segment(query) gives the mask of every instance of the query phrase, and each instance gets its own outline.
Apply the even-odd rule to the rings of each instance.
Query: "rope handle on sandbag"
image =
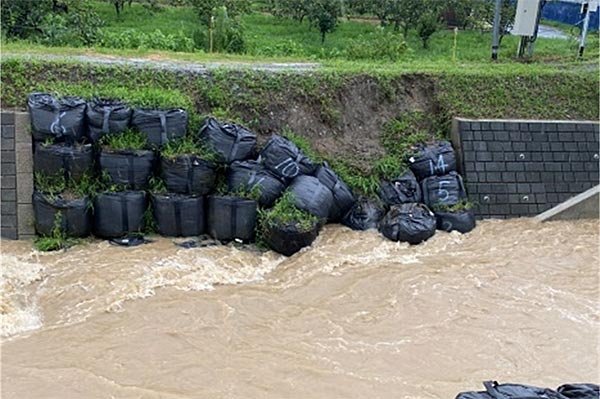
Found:
[[[126,198],[123,196],[120,197],[121,213],[121,224],[124,232],[128,232],[129,230],[129,223],[127,205]]]
[[[230,224],[231,234],[234,239],[236,238],[237,232],[237,210],[236,201],[229,201],[230,215]]]
[[[166,143],[169,139],[171,137],[167,137],[168,132],[167,131],[166,112],[164,111],[160,111],[159,114],[160,121],[161,127],[161,144],[162,144]]]
[[[134,162],[134,154],[129,154],[127,155],[128,163],[128,181],[130,185],[134,188],[135,184]]]
[[[67,158],[69,154],[63,154],[62,157],[62,163],[63,175],[64,179],[68,182],[71,176],[71,170],[70,165]]]
[[[113,109],[111,106],[103,106],[104,115],[103,116],[102,133],[104,134],[108,134],[109,132],[109,119]]]
[[[55,118],[51,125],[50,126],[50,132],[54,134],[57,138],[58,137],[66,136],[66,128],[61,124],[61,120],[64,115],[66,115],[66,112],[60,112],[60,109],[55,109],[54,113],[55,117]]]
[[[232,146],[229,152],[228,159],[229,160],[233,160],[234,158],[237,154],[238,147],[241,140],[241,138],[239,134],[236,134],[233,145]]]
[[[192,162],[190,157],[184,157],[184,163],[187,168],[187,172],[186,189],[187,194],[191,194],[192,192],[192,183],[194,176],[194,170]]]
[[[177,235],[183,235],[182,229],[181,210],[181,204],[178,200],[174,200],[174,204],[175,222]]]

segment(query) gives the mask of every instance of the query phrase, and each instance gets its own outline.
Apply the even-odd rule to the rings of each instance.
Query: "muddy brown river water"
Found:
[[[599,225],[597,221],[557,222],[542,224],[526,219],[483,222],[469,235],[439,233],[424,244],[412,247],[388,241],[375,232],[355,232],[337,225],[326,226],[312,248],[290,258],[231,247],[184,249],[163,238],[136,248],[114,247],[105,242],[92,242],[61,253],[45,254],[32,251],[30,243],[3,241],[0,315],[2,323],[2,398],[453,398],[459,391],[479,389],[481,380],[492,379],[553,387],[566,382],[599,382]]]

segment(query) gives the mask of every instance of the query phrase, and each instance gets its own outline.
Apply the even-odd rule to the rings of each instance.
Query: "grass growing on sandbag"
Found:
[[[92,197],[99,190],[99,181],[90,174],[86,173],[77,181],[70,179],[65,179],[64,174],[60,173],[51,175],[40,172],[34,173],[34,186],[36,190],[42,192],[50,199],[54,199],[60,196],[67,199],[81,198],[87,196]]]
[[[212,162],[215,162],[219,159],[216,153],[206,146],[197,142],[189,136],[183,137],[185,138],[169,141],[161,150],[161,156],[169,159],[173,159],[181,155],[194,155],[201,159]]]
[[[301,152],[305,155],[312,161],[316,163],[323,161],[323,157],[319,154],[313,149],[311,144],[307,138],[297,134],[288,128],[284,128],[281,135],[296,145]]]
[[[130,150],[144,150],[147,146],[147,137],[142,133],[133,129],[129,129],[121,133],[105,135],[101,140],[101,143],[104,148],[115,151]]]
[[[68,248],[80,243],[80,240],[67,236],[65,232],[63,232],[61,228],[62,218],[60,213],[57,213],[54,222],[54,226],[51,235],[47,236],[40,236],[36,237],[33,243],[36,249],[43,252],[54,251]]]
[[[292,225],[296,227],[301,231],[310,231],[318,221],[317,217],[309,213],[298,208],[294,204],[294,198],[292,192],[286,191],[276,202],[274,206],[271,209],[259,211],[260,229],[262,230],[268,225]]]
[[[451,213],[471,210],[475,207],[475,203],[466,199],[462,199],[456,204],[452,205],[440,204],[436,204],[431,207],[434,212],[446,212]]]
[[[233,197],[250,200],[257,201],[257,203],[260,198],[261,194],[261,186],[255,185],[250,188],[244,187],[240,187],[235,190],[229,190],[226,183],[225,184],[225,179],[221,179],[217,187],[216,191],[216,195],[226,197]]]

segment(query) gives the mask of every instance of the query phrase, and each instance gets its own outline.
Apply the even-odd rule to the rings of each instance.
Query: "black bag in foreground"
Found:
[[[28,105],[31,121],[32,134],[35,141],[43,141],[50,138],[60,141],[74,142],[83,140],[85,133],[84,122],[86,103],[83,99],[76,97],[66,97],[58,99],[47,93],[31,93],[28,98]]]
[[[600,388],[597,384],[581,383],[579,384],[564,384],[557,388],[557,392],[570,399],[598,399],[600,396]]]
[[[215,118],[207,118],[200,130],[200,136],[208,145],[211,149],[217,153],[220,162],[228,164],[237,160],[244,160],[250,158],[254,152],[257,140],[256,135],[242,126],[234,124],[220,124]]]
[[[302,153],[294,143],[287,139],[277,135],[273,135],[265,145],[260,154],[260,158],[265,167],[278,176],[285,179],[291,179],[304,174],[309,175],[313,174],[316,168],[312,161]]]
[[[216,165],[212,162],[204,160],[193,155],[181,155],[174,158],[161,157],[161,174],[168,190],[175,193],[205,195],[210,193],[213,189],[215,185],[216,173]]]
[[[129,126],[132,114],[132,109],[123,102],[119,100],[103,99],[95,99],[88,103],[86,113],[88,121],[89,133],[89,137],[93,142],[97,142],[102,136],[109,134],[117,134],[126,130]]]
[[[249,242],[253,240],[255,231],[258,209],[258,205],[256,201],[242,198],[227,196],[218,196],[214,195],[208,197],[208,214],[207,218],[208,232],[213,238],[223,241],[230,241],[235,239],[239,239],[245,242]]]
[[[379,224],[385,213],[383,206],[377,201],[362,197],[357,200],[342,220],[342,224],[352,229],[361,231],[378,228]]]
[[[421,145],[417,147],[416,155],[409,158],[409,166],[419,181],[427,177],[437,175],[444,175],[456,170],[456,161],[453,148],[450,142],[446,141],[439,141],[429,145]]]
[[[422,204],[411,203],[413,204],[404,204],[392,206],[380,223],[380,232],[387,238],[393,241],[407,242],[414,245],[425,241],[434,235],[436,230],[436,220],[434,215],[427,207]]]
[[[124,191],[122,192],[108,192],[99,194],[95,199],[94,204],[94,234],[99,237],[104,238],[118,238],[133,233],[140,233],[144,228],[144,214],[147,207],[147,201],[145,191]]]
[[[267,224],[264,228],[263,238],[269,247],[270,248],[275,251],[286,256],[291,256],[303,248],[311,245],[318,235],[319,233],[320,223],[314,223],[312,227],[307,230],[299,228],[296,224],[282,225]]]
[[[292,193],[294,205],[298,208],[307,212],[321,219],[325,219],[329,216],[331,208],[333,204],[334,198],[331,190],[321,183],[316,177],[301,175],[294,179],[288,189]]]
[[[151,194],[152,207],[154,216],[159,234],[174,237],[183,236],[183,237],[200,235],[204,233],[205,227],[204,198],[201,196],[192,196],[168,193],[169,194]]]
[[[72,146],[68,146],[63,143],[47,145],[37,143],[33,157],[34,165],[34,172],[50,175],[62,174],[67,180],[72,179],[78,182],[86,173],[91,174],[93,167],[94,158],[93,149],[91,144],[84,145],[76,144]]]
[[[474,229],[476,225],[475,213],[471,210],[459,210],[461,211],[449,212],[435,211],[435,213],[437,224],[437,229],[449,232],[456,230],[457,231],[464,234]]]
[[[329,188],[333,195],[333,203],[328,218],[330,221],[337,222],[345,215],[354,204],[356,200],[351,190],[337,175],[329,166],[325,161],[322,165],[317,168],[315,175],[319,181],[328,188]]]
[[[266,169],[263,165],[256,161],[251,160],[249,161],[236,161],[231,164],[229,168],[227,178],[228,189],[231,193],[240,190],[246,190],[250,191],[256,187],[260,190],[260,197],[258,201],[261,206],[266,207],[270,207],[280,196],[286,186],[281,180]]]
[[[432,176],[425,179],[421,182],[423,195],[423,202],[430,207],[435,207],[437,205],[443,205],[450,206],[458,204],[462,199],[466,198],[466,193],[461,176],[456,172],[450,172],[449,174],[441,176]]]
[[[483,383],[487,391],[473,392],[475,391],[459,393],[455,399],[537,399],[566,399],[566,397],[559,393],[551,389],[517,384],[499,384],[494,381],[488,381]]]
[[[132,126],[141,132],[145,134],[148,139],[148,143],[155,146],[161,146],[165,144],[170,140],[180,138],[185,135],[187,130],[188,116],[185,110],[176,108],[167,110],[139,109],[134,109],[132,117]]]
[[[47,236],[51,236],[57,222],[60,230],[70,237],[84,237],[89,235],[91,228],[91,205],[88,197],[72,199],[65,199],[60,196],[54,197],[50,197],[38,191],[34,191],[32,199],[34,212],[35,226],[36,232],[41,235]]]
[[[408,169],[404,174],[390,181],[381,181],[379,196],[386,205],[390,206],[405,203],[417,203],[422,202],[421,188],[414,174]]]
[[[120,151],[102,151],[100,155],[100,166],[102,171],[106,171],[113,183],[126,185],[131,189],[136,190],[145,189],[151,176],[154,162],[154,153],[149,150],[122,150]]]

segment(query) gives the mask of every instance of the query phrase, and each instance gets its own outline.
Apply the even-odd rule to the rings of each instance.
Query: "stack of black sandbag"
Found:
[[[161,175],[169,192],[181,194],[202,195],[207,195],[212,191],[215,185],[216,175],[216,165],[212,162],[190,154],[182,154],[172,158],[161,156]]]
[[[152,209],[157,228],[158,233],[165,236],[180,237],[197,236],[205,233],[205,224],[204,197],[200,195],[192,195],[172,193],[152,193],[151,196]]]
[[[178,108],[168,109],[164,110],[160,109],[148,109],[140,108],[133,111],[131,123],[132,127],[145,134],[150,145],[159,147],[165,144],[169,141],[173,139],[183,138],[187,131],[188,116],[185,110]]]
[[[555,390],[539,387],[520,384],[499,384],[495,381],[487,381],[483,383],[486,391],[472,391],[459,393],[456,397],[456,399],[532,399],[597,399],[600,395],[600,386],[593,384],[566,384],[559,387]]]
[[[76,143],[73,145],[68,145],[64,143],[49,144],[43,143],[38,143],[35,145],[34,160],[34,172],[50,175],[63,175],[65,179],[72,179],[76,181],[80,180],[85,175],[92,175],[94,166],[94,154],[92,145]]]
[[[223,124],[219,122],[214,118],[207,118],[200,130],[200,138],[207,143],[209,147],[217,154],[221,163],[229,164],[235,161],[239,161],[249,159],[254,153],[256,145],[256,134],[242,126],[234,124]]]
[[[35,190],[32,199],[35,223],[35,229],[38,234],[44,236],[52,236],[57,228],[63,234],[70,237],[85,237],[89,235],[91,230],[91,205],[88,196],[78,197],[72,197],[62,194],[55,195]]]
[[[85,137],[85,126],[84,121],[85,117],[86,103],[84,100],[78,97],[67,97],[57,98],[50,94],[46,93],[31,93],[28,98],[28,109],[30,114],[32,134],[35,141],[46,141],[50,139],[55,142],[69,142],[67,143],[82,142]]]
[[[272,173],[259,162],[254,160],[246,161],[234,161],[230,166],[228,170],[227,181],[228,188],[230,192],[237,192],[241,190],[250,191],[258,188],[260,195],[258,201],[261,207],[270,207],[280,196],[286,187],[286,182],[282,179]]]
[[[281,178],[289,181],[300,175],[311,175],[315,172],[316,167],[312,161],[291,141],[279,135],[273,135],[265,145],[260,153],[260,158],[263,165],[273,173]]]
[[[147,188],[149,180],[153,172],[155,157],[154,152],[150,150],[117,150],[103,149],[99,157],[101,171],[105,172],[113,183],[126,186],[134,190],[141,190]]]
[[[235,240],[239,240],[243,242],[250,242],[254,240],[258,211],[258,204],[255,200],[226,195],[212,195],[208,197],[208,213],[207,217],[208,233],[215,239],[226,242]]]
[[[332,222],[338,222],[345,216],[352,207],[356,201],[356,200],[350,188],[346,184],[329,166],[326,161],[316,169],[315,175],[321,184],[322,184],[330,190],[333,196],[333,201],[329,211],[328,220]]]
[[[121,191],[117,192],[106,192],[98,194],[94,201],[94,234],[99,237],[104,238],[118,238],[129,235],[133,233],[139,233],[143,232],[145,226],[144,221],[144,214],[147,208],[147,197],[145,191]]]
[[[99,141],[102,136],[110,134],[117,134],[126,131],[131,123],[132,110],[128,105],[121,101],[112,99],[97,98],[90,101],[87,105],[87,109],[86,113],[89,131],[88,135],[91,141],[95,142]]]
[[[322,220],[327,220],[334,202],[334,198],[330,189],[319,181],[316,177],[304,175],[300,175],[293,180],[288,189],[292,193],[293,197],[294,205],[298,208],[307,212],[317,217]]]
[[[377,229],[381,220],[385,214],[385,207],[379,200],[365,197],[360,197],[353,205],[342,219],[342,224],[354,230],[364,231],[371,229]]]

